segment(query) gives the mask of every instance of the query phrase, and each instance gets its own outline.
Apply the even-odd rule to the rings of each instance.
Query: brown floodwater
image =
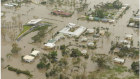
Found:
[[[111,34],[110,38],[107,39],[106,37],[100,38],[98,45],[97,46],[101,47],[93,51],[92,50],[88,50],[90,55],[93,53],[106,54],[108,54],[111,45],[111,41],[115,41],[116,40],[115,36],[120,36],[120,39],[124,39],[125,35],[128,34],[133,34],[134,46],[134,47],[138,47],[137,45],[139,38],[138,29],[132,28],[128,28],[127,25],[129,21],[129,19],[132,15],[133,11],[137,11],[139,4],[139,0],[119,0],[125,4],[129,4],[130,5],[130,9],[125,12],[127,13],[123,15],[123,17],[113,24],[98,22],[90,22],[81,20],[77,21],[77,19],[80,15],[75,12],[75,13],[72,17],[68,18],[61,17],[57,16],[54,16],[50,14],[51,11],[54,6],[50,6],[38,5],[32,3],[30,4],[26,4],[15,10],[15,8],[5,8],[5,6],[2,6],[2,11],[6,13],[5,14],[3,18],[2,16],[2,22],[6,23],[7,22],[14,22],[12,18],[13,17],[18,17],[19,14],[20,16],[20,21],[24,24],[34,18],[40,18],[46,21],[54,23],[55,27],[56,26],[58,27],[54,29],[50,32],[52,33],[46,34],[46,35],[43,41],[43,42],[47,42],[47,40],[51,39],[51,36],[49,35],[52,35],[63,28],[66,25],[70,22],[79,25],[84,26],[88,28],[99,27],[108,27]],[[35,59],[35,61],[34,62],[30,64],[21,62],[21,56],[26,55],[30,53],[32,48],[35,48],[43,53],[48,53],[49,51],[42,50],[43,44],[29,44],[32,42],[31,37],[37,34],[37,32],[33,32],[29,34],[24,37],[19,41],[17,43],[22,49],[19,53],[18,55],[14,55],[9,58],[5,58],[8,53],[12,53],[10,51],[12,47],[11,46],[13,42],[10,38],[8,31],[11,31],[10,34],[12,31],[12,28],[10,29],[6,29],[6,34],[5,38],[6,39],[2,38],[2,53],[1,55],[3,59],[4,57],[4,62],[2,62],[2,75],[2,79],[26,79],[28,78],[24,75],[20,74],[21,75],[15,75],[17,74],[12,72],[5,69],[3,69],[6,65],[10,65],[16,68],[18,68],[24,70],[29,70],[34,75],[33,78],[34,79],[44,79],[46,78],[44,72],[46,71],[41,71],[36,68],[36,64],[39,62],[39,58]],[[92,62],[90,58],[88,60],[84,60],[83,58],[83,62],[87,62],[87,66],[86,71],[89,72],[96,70],[97,66],[97,64],[93,63]],[[64,44],[68,45],[70,41],[72,44],[76,44],[75,43],[73,38],[66,38],[65,40],[61,40],[55,44],[59,45],[57,46]],[[101,2],[109,2],[113,0],[87,0],[90,5],[89,7],[92,7],[97,4]],[[127,57],[126,62],[127,63],[123,64],[129,68],[131,67],[131,63],[136,60],[133,60],[128,58]],[[59,49],[58,54],[58,59],[62,58],[61,52]],[[90,36],[89,39],[91,39],[94,37]],[[19,30],[16,30],[18,35]],[[101,43],[102,41],[103,39],[103,44]],[[79,41],[78,44],[81,44]],[[17,27],[16,27],[17,29],[19,28]],[[85,44],[87,43],[82,43]],[[78,48],[81,49],[83,48]],[[8,77],[7,75],[8,73]]]

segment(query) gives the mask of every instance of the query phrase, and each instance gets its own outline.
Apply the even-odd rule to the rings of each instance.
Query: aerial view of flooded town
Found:
[[[139,36],[139,23],[140,21],[139,0],[1,0],[1,75],[2,79],[139,79],[139,43],[140,45]]]

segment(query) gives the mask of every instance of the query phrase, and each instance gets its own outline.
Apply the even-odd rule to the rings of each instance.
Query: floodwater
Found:
[[[6,27],[6,25],[4,25],[6,30],[6,32],[3,32],[6,34],[5,39],[2,36],[2,58],[4,58],[4,62],[2,62],[2,75],[2,79],[26,79],[28,78],[24,75],[20,74],[21,75],[15,75],[17,74],[12,72],[5,69],[3,69],[6,65],[10,65],[16,68],[18,68],[24,70],[29,70],[34,75],[33,79],[45,79],[45,76],[44,71],[41,71],[36,68],[36,64],[39,62],[39,58],[35,59],[35,61],[34,62],[30,64],[21,62],[21,56],[26,55],[30,53],[32,48],[35,48],[43,53],[47,53],[50,51],[45,51],[41,49],[43,46],[43,43],[52,38],[51,37],[50,35],[52,35],[63,28],[66,25],[70,22],[74,23],[78,25],[84,26],[88,28],[99,27],[108,27],[111,34],[110,38],[107,39],[106,37],[101,38],[99,41],[99,46],[101,46],[101,48],[99,48],[93,51],[92,50],[88,50],[90,55],[91,53],[89,52],[95,53],[108,54],[111,45],[111,41],[115,41],[116,40],[115,36],[120,36],[120,39],[123,39],[126,34],[133,34],[134,46],[135,47],[137,47],[138,39],[139,35],[138,34],[138,29],[130,28],[127,27],[127,25],[129,21],[129,19],[132,15],[133,11],[137,11],[138,9],[139,4],[139,0],[121,0],[124,4],[128,4],[130,5],[130,9],[126,11],[126,15],[125,13],[122,18],[120,18],[117,22],[113,24],[98,22],[90,22],[81,20],[77,20],[77,19],[79,16],[80,15],[75,12],[75,13],[72,17],[68,18],[61,17],[57,16],[54,16],[50,14],[52,7],[54,7],[55,6],[51,6],[37,5],[32,3],[23,5],[22,7],[15,10],[15,8],[5,8],[5,6],[2,6],[2,11],[5,12],[5,16],[3,17],[2,18],[2,23],[11,22],[11,23],[15,21],[12,20],[12,17],[18,17],[19,14],[20,16],[20,21],[24,24],[34,18],[41,18],[46,21],[54,23],[55,27],[56,26],[58,27],[51,31],[51,33],[47,34],[42,43],[42,44],[29,44],[32,42],[31,37],[37,34],[37,32],[33,32],[27,35],[17,42],[18,44],[22,49],[18,55],[14,55],[9,58],[6,58],[6,55],[11,52],[10,51],[12,47],[11,46],[13,42],[10,38],[9,32],[12,33],[15,28],[8,28],[11,26]],[[97,66],[97,65],[91,62],[90,58],[87,60],[82,60],[87,62],[87,66],[86,71],[89,72],[96,70]],[[109,2],[113,0],[87,0],[90,5],[89,7],[93,7],[93,5],[95,5],[101,2]],[[72,42],[74,44],[76,43],[72,41],[75,39],[71,38],[72,39],[66,38],[65,40],[61,40],[58,42],[57,43],[58,46],[64,44],[68,45],[70,43],[68,42]],[[132,60],[128,58],[127,57],[126,62],[124,65],[130,68],[131,63],[136,60]],[[58,56],[59,60],[62,56],[60,51],[58,51]],[[19,29],[17,26],[16,29],[17,34],[19,33]],[[103,39],[103,44],[101,44],[101,42]],[[18,19],[15,20],[19,21]],[[80,44],[80,43],[81,42],[77,43]],[[7,73],[8,75],[8,76],[6,75]]]

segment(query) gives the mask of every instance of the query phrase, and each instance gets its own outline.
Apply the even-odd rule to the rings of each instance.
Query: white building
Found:
[[[43,19],[34,19],[30,21],[26,24],[36,24],[42,20]]]
[[[94,33],[94,29],[87,29],[87,33]]]
[[[55,47],[55,44],[53,43],[47,43],[46,45],[45,43],[45,48],[51,49]]]
[[[86,28],[82,26],[81,26],[73,32],[72,32],[69,30],[75,26],[76,25],[72,26],[69,26],[70,23],[69,22],[68,26],[67,26],[58,32],[65,34],[66,35],[68,35],[78,37],[85,31],[86,31]]]
[[[81,38],[82,43],[83,42],[86,42],[88,39],[85,37]]]
[[[105,30],[100,30],[99,33],[100,35],[104,35],[105,34]]]
[[[117,58],[117,57],[113,59],[115,63],[118,63],[123,64],[125,61],[125,59]]]
[[[94,43],[93,42],[89,42],[87,45],[92,47],[93,45],[94,47]]]
[[[72,28],[76,27],[76,24],[72,23],[70,23],[69,22],[68,27]]]
[[[35,56],[39,55],[40,51],[35,50],[33,51],[32,51],[31,55],[34,56]]]
[[[27,55],[23,57],[23,59],[24,61],[29,63],[33,61],[34,59],[34,57],[29,55]]]

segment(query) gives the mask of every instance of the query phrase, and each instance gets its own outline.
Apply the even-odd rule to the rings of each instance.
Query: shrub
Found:
[[[16,72],[18,74],[22,73],[23,74],[28,75],[26,76],[32,77],[33,76],[29,71],[25,71],[11,67],[9,65],[8,70]]]

